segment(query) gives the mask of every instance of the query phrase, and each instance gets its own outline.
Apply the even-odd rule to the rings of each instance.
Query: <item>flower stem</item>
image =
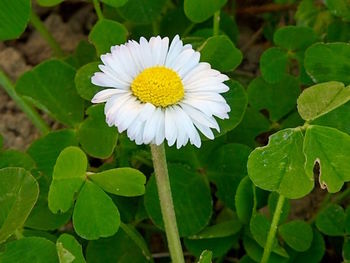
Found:
[[[30,22],[33,26],[39,33],[47,42],[50,46],[54,53],[57,57],[62,57],[64,56],[64,52],[63,51],[58,43],[52,35],[48,30],[44,24],[40,19],[35,13],[32,8]]]
[[[101,6],[100,8],[99,0],[93,0],[94,9],[95,9],[97,16],[99,20],[102,20],[104,17],[102,13]]]
[[[261,263],[267,263],[269,259],[272,249],[273,244],[274,242],[275,236],[280,218],[285,198],[284,196],[280,195],[279,196],[275,210],[270,228],[267,239],[264,249],[263,255],[261,261]]]
[[[164,223],[165,229],[166,234],[171,257],[173,263],[184,263],[184,258],[179,235],[177,226],[176,219],[172,197],[170,184],[167,166],[166,160],[165,149],[163,143],[159,146],[151,144],[151,148],[153,163],[154,165],[155,175],[158,191],[160,201],[160,205]]]
[[[213,36],[217,36],[219,35],[220,21],[220,9],[214,13],[213,20]]]
[[[44,134],[49,133],[50,129],[46,123],[42,120],[38,113],[21,98],[17,93],[11,81],[10,80],[3,71],[0,70],[0,84],[8,94],[16,103],[20,108],[28,117],[43,135]]]

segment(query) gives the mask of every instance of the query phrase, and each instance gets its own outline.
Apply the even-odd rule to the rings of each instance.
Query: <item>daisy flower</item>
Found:
[[[210,64],[200,61],[200,53],[194,50],[190,44],[184,45],[177,34],[169,45],[169,38],[153,37],[148,41],[141,36],[139,43],[132,40],[123,45],[118,45],[111,47],[111,52],[100,56],[103,64],[98,66],[102,72],[96,72],[91,79],[93,84],[108,88],[99,92],[93,97],[92,102],[97,103],[106,102],[105,109],[106,121],[109,126],[116,126],[119,132],[126,131],[128,137],[138,144],[151,144],[161,145],[166,138],[169,147],[176,143],[177,148],[184,146],[189,142],[197,147],[201,146],[201,140],[198,130],[209,139],[215,138],[212,129],[220,130],[215,117],[222,119],[227,119],[230,108],[221,94],[230,89],[223,82],[230,78],[211,68]]]

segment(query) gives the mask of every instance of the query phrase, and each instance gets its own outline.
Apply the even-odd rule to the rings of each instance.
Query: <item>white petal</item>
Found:
[[[194,121],[194,125],[195,125],[197,129],[199,129],[202,134],[208,138],[212,140],[213,138],[214,140],[214,135],[212,131],[209,127],[202,124],[198,122]]]
[[[191,99],[198,99],[206,101],[212,101],[217,102],[226,103],[226,101],[224,97],[220,94],[216,92],[211,92],[203,91],[205,92],[197,91],[195,92],[187,92],[185,96],[186,98]]]
[[[187,72],[197,65],[198,65],[200,57],[200,54],[192,49],[184,49],[173,62],[168,64],[169,67],[178,72],[182,78],[185,74]]]
[[[121,107],[117,117],[116,116],[115,124],[118,128],[119,132],[122,132],[128,129],[128,128],[131,124],[136,118],[139,114],[141,109],[141,105],[139,101],[138,102],[136,98],[132,98],[127,102],[129,103],[125,103],[125,107]]]
[[[190,105],[184,104],[185,103],[180,103],[180,104],[183,109],[189,116],[192,120],[194,122],[196,122],[208,127],[216,129],[218,131],[220,131],[219,126],[216,121],[214,117],[206,115],[206,114],[195,108]]]
[[[165,112],[162,108],[161,110],[161,114],[158,123],[157,131],[155,141],[154,143],[158,145],[159,145],[164,141],[165,135]]]
[[[172,64],[175,59],[176,59],[183,49],[183,44],[178,35],[176,35],[172,41],[169,48],[169,51],[166,58],[165,65],[167,67]]]
[[[190,140],[191,144],[193,144],[198,147],[200,147],[201,143],[200,137],[197,131],[194,126],[192,121],[190,118],[182,108],[178,106],[175,106],[176,113],[178,116],[178,120],[180,119],[182,124],[182,128],[183,128],[186,135],[186,139],[188,137]],[[187,144],[187,140],[183,142],[182,145],[183,146]]]
[[[185,91],[189,94],[192,93],[196,94],[199,92],[203,92],[208,93],[206,92],[220,93],[224,93],[228,91],[229,89],[229,87],[223,83],[212,83],[208,82],[207,84],[194,86],[190,85],[184,86]]]
[[[198,52],[193,52],[191,56],[185,63],[181,65],[177,71],[181,78],[182,78],[191,70],[196,66],[198,65],[200,58],[200,53]],[[178,67],[176,64],[175,67]]]
[[[132,57],[136,67],[137,67],[138,74],[142,72],[145,68],[145,65],[144,65],[141,53],[141,48],[139,44],[135,41],[132,40],[127,43],[131,56]]]
[[[122,93],[129,92],[124,90],[118,89],[105,89],[95,94],[91,101],[93,103],[100,103],[105,102],[114,95]]]
[[[143,140],[145,144],[149,144],[151,141],[155,139],[157,133],[157,129],[158,123],[160,120],[162,113],[160,108],[157,108],[153,113],[148,120],[146,120],[143,136]]]
[[[175,143],[177,136],[177,129],[175,120],[175,116],[174,111],[172,106],[165,108],[165,138],[167,139],[169,147],[170,146],[171,146]]]
[[[129,74],[128,69],[124,67],[121,63],[119,56],[118,57],[120,47],[118,47],[116,51],[111,54],[107,54],[101,55],[101,59],[105,66],[110,69],[111,75],[112,73],[115,78],[117,78],[126,83],[129,84],[131,83],[133,79],[131,75]]]
[[[109,126],[113,126],[114,124],[116,115],[113,113],[115,112],[119,109],[118,108],[122,107],[125,101],[129,99],[131,95],[128,93],[123,93],[121,94],[117,94],[112,96],[107,102],[105,106],[104,110],[106,117],[106,121]]]
[[[118,89],[122,89],[127,90],[128,88],[129,87],[124,84],[116,81],[116,80],[112,78],[108,75],[104,73],[100,72],[95,72],[91,79],[91,82],[95,85],[103,87],[112,87]]]
[[[143,37],[140,38],[141,55],[144,62],[145,68],[152,67],[153,65],[153,61],[152,57],[151,48],[147,40]]]
[[[164,65],[165,63],[166,58],[168,53],[169,42],[169,38],[167,37],[166,37],[162,39],[161,44],[160,52],[159,65]]]

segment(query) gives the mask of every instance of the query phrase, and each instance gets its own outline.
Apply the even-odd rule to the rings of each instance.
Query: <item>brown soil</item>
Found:
[[[87,39],[85,32],[92,26],[96,19],[96,17],[93,11],[92,5],[80,3],[74,4],[68,4],[49,10],[35,6],[36,12],[43,18],[46,26],[65,52],[72,52],[75,48],[81,39]],[[20,39],[14,41],[0,42],[0,67],[11,79],[15,83],[19,76],[44,60],[48,59],[52,56],[52,52],[49,46],[43,38],[30,25]],[[9,97],[1,87],[0,92],[0,133],[4,138],[4,147],[23,150],[27,148],[32,141],[39,136],[39,133],[26,116]],[[47,115],[44,119],[48,120]]]

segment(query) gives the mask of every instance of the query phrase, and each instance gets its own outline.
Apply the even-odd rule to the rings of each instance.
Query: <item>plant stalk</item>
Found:
[[[64,53],[60,46],[56,40],[48,30],[45,25],[35,13],[32,8],[30,22],[33,26],[45,40],[49,44],[55,55],[55,56],[59,57],[63,57],[64,55]]]
[[[93,0],[94,9],[95,9],[98,19],[98,20],[102,20],[104,18],[100,5],[99,0]]]
[[[7,93],[15,102],[19,107],[28,117],[36,127],[42,134],[47,134],[50,130],[49,126],[44,122],[38,113],[19,96],[15,90],[15,88],[11,81],[6,75],[3,71],[0,70],[0,86],[2,86]]]
[[[220,21],[220,9],[214,13],[213,20],[213,36],[217,36],[219,35]]]
[[[272,249],[273,244],[274,242],[277,229],[281,214],[283,206],[285,200],[285,196],[280,195],[279,196],[275,210],[270,228],[266,242],[264,249],[263,254],[261,261],[261,263],[267,263],[269,259]]]
[[[166,233],[169,248],[171,257],[173,263],[185,263],[179,235],[176,220],[175,212],[172,197],[170,184],[167,166],[166,159],[164,144],[159,145],[151,144],[151,148],[153,163],[154,165],[155,175],[158,191],[160,201],[160,205]]]

